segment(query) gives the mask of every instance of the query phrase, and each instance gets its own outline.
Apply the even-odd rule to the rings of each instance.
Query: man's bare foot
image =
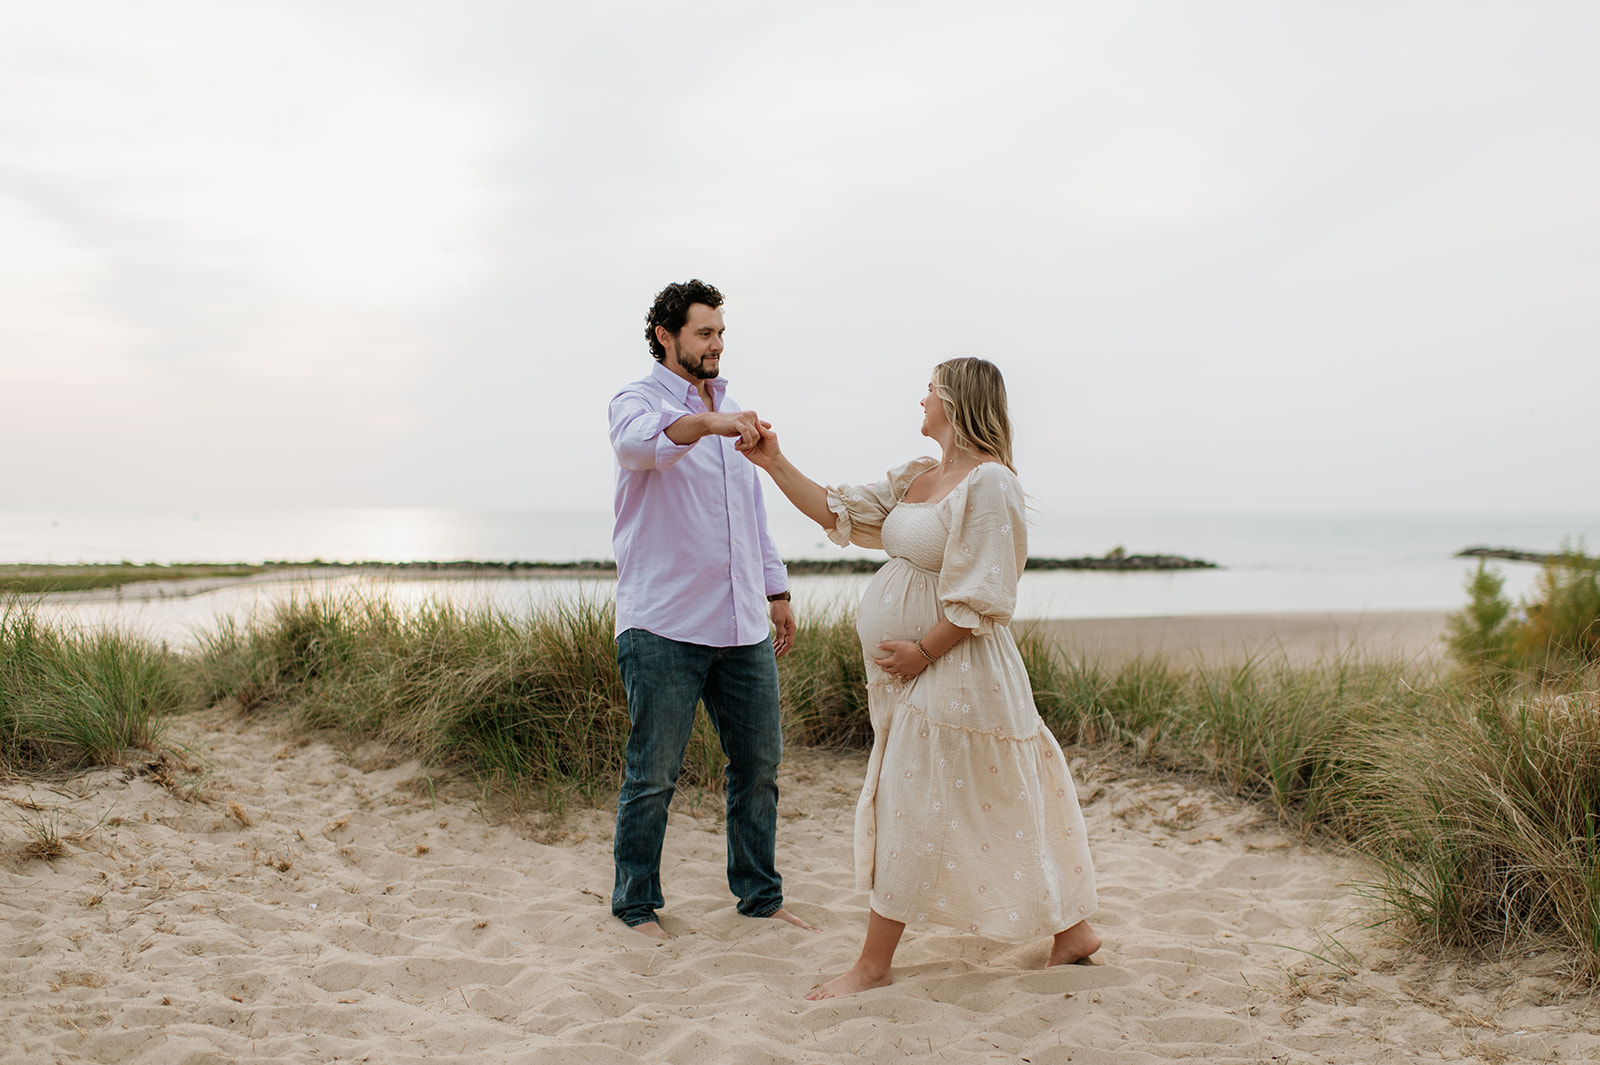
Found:
[[[768,919],[783,921],[802,929],[816,934],[821,930],[784,908],[781,908],[768,916]]]
[[[1090,958],[1101,947],[1102,939],[1085,920],[1054,935],[1047,966],[1054,966],[1066,964],[1093,964]]]
[[[891,973],[887,970],[869,970],[859,962],[849,971],[837,978],[815,988],[805,996],[808,1001],[816,1001],[853,994],[891,984]]]
[[[670,937],[657,921],[652,920],[637,925],[629,926],[630,930],[657,941],[665,941]]]

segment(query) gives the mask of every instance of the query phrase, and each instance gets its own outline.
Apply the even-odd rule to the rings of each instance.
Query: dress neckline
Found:
[[[931,506],[944,502],[965,486],[975,473],[985,465],[1003,465],[997,461],[991,460],[984,460],[975,465],[957,484],[953,486],[943,495],[936,499],[916,501],[909,501],[902,498],[899,505],[924,506]],[[937,464],[923,471],[916,476],[919,477],[933,469],[937,468]],[[913,477],[912,483],[917,479]]]

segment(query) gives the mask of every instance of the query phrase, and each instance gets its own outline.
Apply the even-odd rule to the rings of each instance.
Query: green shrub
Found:
[[[1503,684],[1507,672],[1530,670],[1537,676],[1558,676],[1600,661],[1600,558],[1587,556],[1580,541],[1576,547],[1567,542],[1543,564],[1532,598],[1524,599],[1516,612],[1503,592],[1504,579],[1481,563],[1467,584],[1469,602],[1462,612],[1449,615],[1446,640],[1452,656],[1472,674]]]
[[[1512,653],[1517,634],[1516,624],[1512,618],[1513,604],[1503,593],[1504,579],[1498,572],[1490,570],[1481,559],[1475,573],[1467,582],[1468,603],[1462,612],[1448,615],[1446,641],[1452,657],[1473,671],[1488,671],[1509,666],[1512,662]]]
[[[1561,670],[1600,660],[1600,558],[1586,556],[1581,542],[1575,547],[1563,542],[1562,550],[1544,564],[1536,587],[1535,598],[1525,605],[1526,620],[1517,628],[1514,650],[1524,659],[1543,669]]]

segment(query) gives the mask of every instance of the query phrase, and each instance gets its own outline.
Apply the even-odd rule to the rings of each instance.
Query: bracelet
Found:
[[[928,663],[932,663],[936,661],[936,657],[930,654],[922,645],[920,639],[914,641],[914,645],[921,655],[925,658]]]
[[[789,601],[791,597],[789,590],[782,592],[769,595],[766,598],[768,602],[783,601]]]

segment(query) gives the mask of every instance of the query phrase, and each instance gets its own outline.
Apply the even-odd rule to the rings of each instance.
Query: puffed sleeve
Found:
[[[965,500],[954,500],[954,513],[940,573],[938,592],[947,619],[958,626],[973,629],[976,635],[986,635],[1009,622],[1016,603],[1017,582],[1027,558],[1025,503],[1019,480],[999,463],[984,463],[973,472],[965,486]]]
[[[938,460],[923,456],[890,470],[884,480],[872,485],[854,486],[831,486],[827,488],[827,503],[835,518],[835,527],[827,531],[829,538],[839,546],[855,545],[868,548],[881,548],[881,526],[888,514],[906,494],[912,481],[920,474],[938,465]]]

